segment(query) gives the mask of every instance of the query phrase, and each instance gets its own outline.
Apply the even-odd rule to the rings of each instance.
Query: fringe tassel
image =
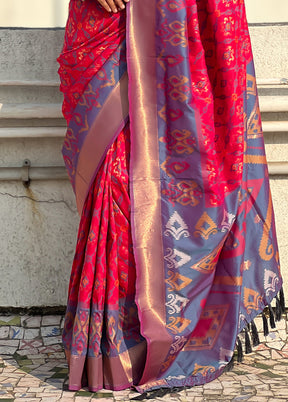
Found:
[[[282,310],[279,298],[278,297],[277,295],[276,297],[276,305],[275,314],[276,312],[275,317],[276,321],[280,321],[281,320]]]
[[[147,392],[146,392],[138,396],[131,399],[132,400],[136,401],[140,401],[152,399],[161,398],[166,395],[170,393],[171,393],[171,388],[160,388],[155,390]]]
[[[285,312],[285,301],[283,288],[282,287],[279,293],[280,304],[282,313],[283,315]]]
[[[237,337],[237,362],[240,363],[243,361],[243,348],[242,343],[239,337]]]
[[[264,312],[262,313],[263,327],[264,335],[265,337],[268,336],[269,332],[268,323],[267,318]]]
[[[271,306],[271,304],[268,305],[269,311],[270,326],[272,329],[276,328],[274,314],[273,310]]]
[[[247,328],[245,328],[245,353],[247,354],[252,353],[252,349],[250,341],[249,334]]]
[[[253,319],[251,323],[252,337],[252,342],[254,347],[259,345],[260,342],[258,333],[257,328]]]
[[[225,367],[224,372],[229,372],[233,370],[234,366],[234,354],[231,359]]]

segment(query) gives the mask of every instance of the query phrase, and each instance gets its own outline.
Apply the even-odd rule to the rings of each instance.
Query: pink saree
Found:
[[[87,385],[92,392],[104,388],[118,390],[134,386],[140,392],[156,389],[198,385],[212,380],[221,374],[232,358],[236,343],[241,348],[239,333],[246,329],[246,350],[250,349],[247,325],[252,322],[253,339],[256,344],[253,320],[276,297],[278,320],[284,308],[284,303],[272,204],[259,110],[251,49],[243,0],[130,0],[126,11],[114,15],[105,12],[95,0],[71,0],[63,50],[59,58],[61,85],[64,96],[63,112],[68,124],[63,154],[74,190],[81,219],[75,256],[71,276],[63,340],[69,365],[69,389],[76,390]],[[270,306],[270,317],[273,326],[274,313]]]

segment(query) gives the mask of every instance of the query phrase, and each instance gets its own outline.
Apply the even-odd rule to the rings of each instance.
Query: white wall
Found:
[[[0,9],[0,27],[26,27],[30,28],[55,27],[64,27],[66,22],[69,0],[1,0]]]
[[[246,6],[247,16],[249,23],[271,23],[288,22],[288,0],[246,0],[245,2]]]

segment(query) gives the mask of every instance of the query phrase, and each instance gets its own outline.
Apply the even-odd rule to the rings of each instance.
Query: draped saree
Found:
[[[68,124],[63,153],[81,217],[76,250],[70,282],[63,340],[69,364],[70,389],[79,389],[86,384],[92,392],[104,388],[120,390],[134,385],[140,393],[151,389],[199,385],[218,377],[232,357],[238,334],[267,306],[280,290],[282,285],[271,195],[261,125],[252,56],[243,0],[130,0],[125,12],[110,15],[94,0],[71,0],[63,50],[59,58],[61,85],[64,96],[63,112]]]

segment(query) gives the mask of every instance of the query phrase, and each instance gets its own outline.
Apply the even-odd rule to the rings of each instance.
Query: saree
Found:
[[[116,390],[134,387],[141,393],[160,388],[187,387],[203,384],[218,377],[232,359],[236,344],[241,347],[239,333],[244,330],[247,351],[251,336],[256,345],[254,318],[269,305],[272,327],[275,316],[270,304],[275,297],[278,310],[277,319],[284,310],[284,305],[273,209],[261,123],[252,54],[243,0],[130,0],[125,11],[114,14],[107,13],[95,0],[71,0],[63,50],[59,58],[61,86],[64,95],[63,110],[68,126],[63,148],[63,156],[75,194],[81,220],[69,288],[63,340],[69,367],[69,389],[76,390],[87,385],[92,392],[104,388]]]

